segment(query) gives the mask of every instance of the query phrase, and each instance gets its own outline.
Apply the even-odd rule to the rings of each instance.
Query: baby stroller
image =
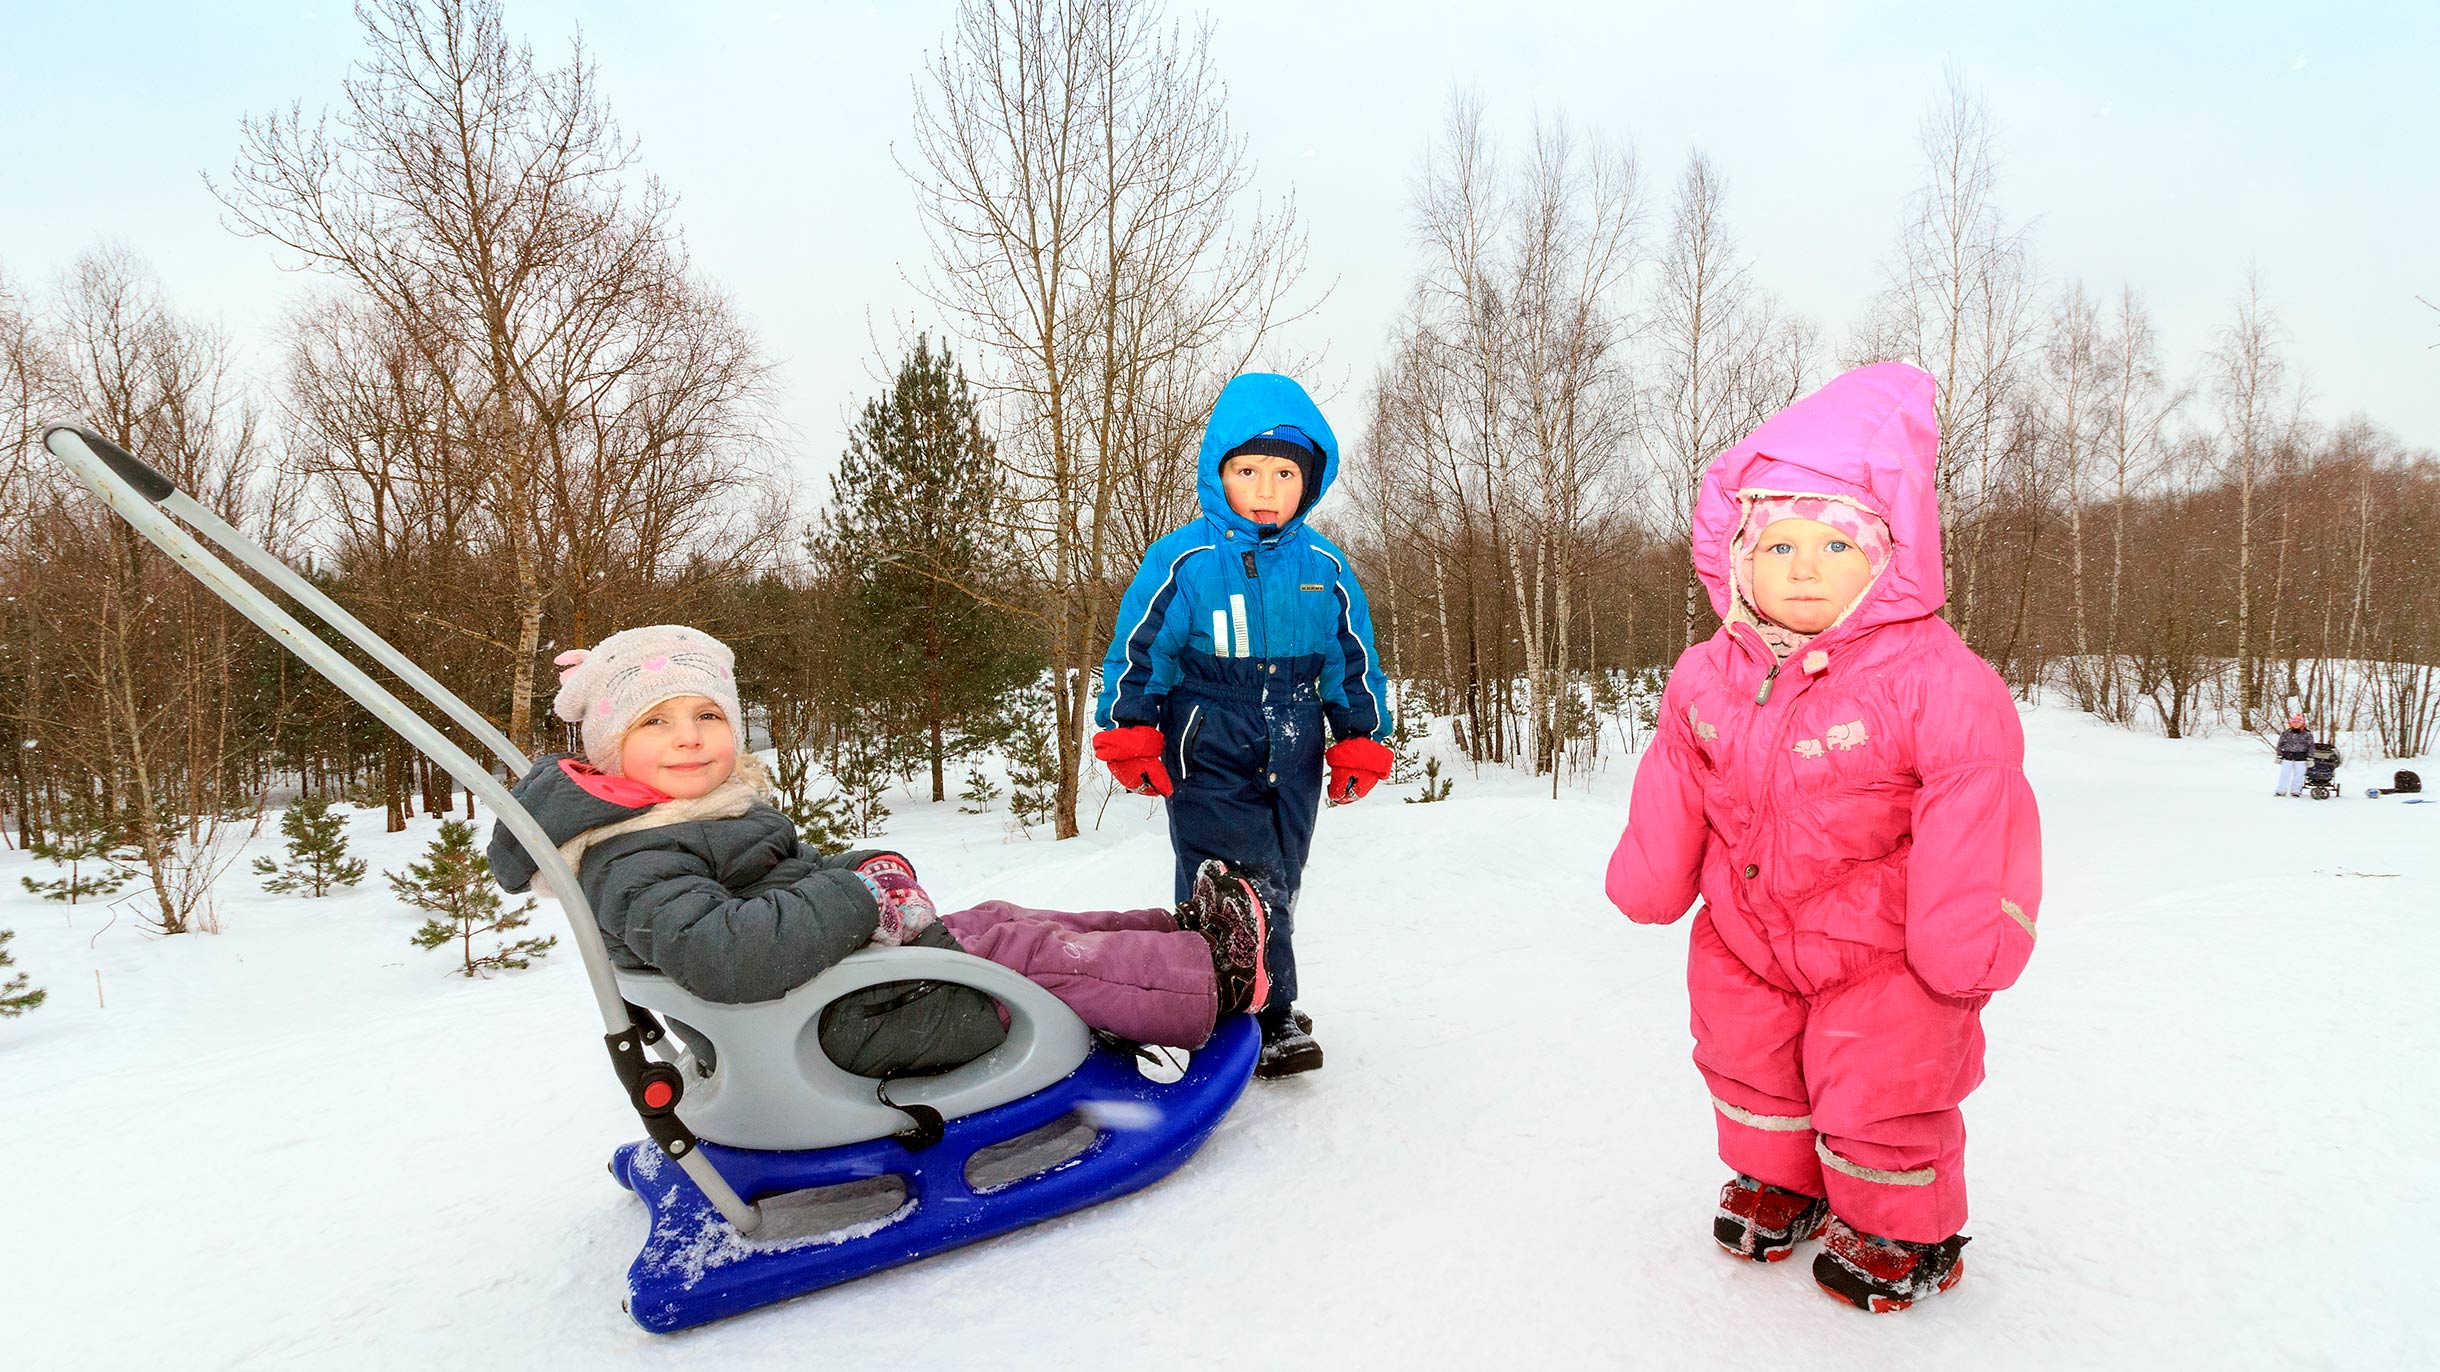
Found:
[[[2337,771],[2344,760],[2334,744],[2322,742],[2314,745],[2305,778],[2305,791],[2313,799],[2328,799],[2335,795],[2343,795],[2343,788],[2336,780]]]
[[[203,545],[199,532],[363,651],[519,776],[529,761],[497,728],[272,555],[135,456],[81,425],[48,424],[43,445],[118,515],[228,603],[478,794],[536,858],[563,903],[598,1006],[609,1063],[647,1138],[617,1148],[609,1170],[650,1212],[649,1234],[628,1273],[628,1314],[657,1333],[706,1322],[1059,1216],[1140,1189],[1181,1166],[1214,1130],[1251,1079],[1260,1037],[1251,1016],[1231,1016],[1176,1074],[1158,1080],[1124,1047],[1098,1042],[1072,1011],[1041,987],[994,963],[941,948],[858,951],[780,1000],[739,1006],[702,1002],[661,975],[613,969],[580,886],[546,833],[488,768]],[[1009,1036],[999,1048],[951,1072],[885,1082],[848,1073],[819,1052],[813,1026],[829,1003],[863,987],[920,980],[953,981],[990,994],[1007,1013]]]

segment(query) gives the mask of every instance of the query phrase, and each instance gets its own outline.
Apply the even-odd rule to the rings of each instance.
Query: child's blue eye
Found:
[[[1783,555],[1792,554],[1793,546],[1785,541],[1772,545],[1767,551],[1774,554]]]
[[[1842,540],[1834,540],[1827,546],[1827,550],[1836,553],[1850,550],[1851,545]]]

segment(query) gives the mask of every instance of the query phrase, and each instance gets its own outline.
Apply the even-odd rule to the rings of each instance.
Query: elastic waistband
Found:
[[[1317,679],[1322,664],[1319,653],[1277,658],[1220,658],[1190,654],[1181,660],[1181,677],[1176,690],[1214,699],[1257,701],[1267,700],[1274,705],[1319,702]]]

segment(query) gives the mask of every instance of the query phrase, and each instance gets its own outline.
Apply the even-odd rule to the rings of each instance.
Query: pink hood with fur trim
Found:
[[[1679,919],[1699,894],[1729,950],[1772,983],[1808,995],[1844,982],[1876,959],[1903,954],[1926,984],[1945,996],[1979,996],[2012,984],[2032,951],[2040,889],[2039,815],[2022,771],[2023,739],[2011,692],[1935,613],[1946,600],[1936,493],[1935,380],[1917,368],[1893,361],[1852,370],[1786,409],[1715,459],[1699,490],[1691,555],[1724,625],[1681,657],[1665,690],[1656,740],[1638,765],[1628,825],[1607,869],[1609,899],[1641,923]],[[1810,495],[1849,500],[1880,516],[1892,532],[1892,558],[1841,619],[1781,664],[1764,641],[1734,584],[1730,548],[1753,496]]]
[[[1893,561],[1845,619],[1860,628],[1935,613],[1946,601],[1936,491],[1936,384],[1930,375],[1905,363],[1887,362],[1854,369],[1786,408],[1715,459],[1702,480],[1694,513],[1692,548],[1694,565],[1722,619],[1736,619],[1730,549],[1748,505],[1739,494],[1825,496],[1848,500],[1881,517],[1893,534]]]

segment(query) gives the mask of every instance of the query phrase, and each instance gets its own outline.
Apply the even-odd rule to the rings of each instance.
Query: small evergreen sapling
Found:
[[[993,803],[1002,793],[1002,788],[978,766],[970,766],[961,795],[960,813],[975,815],[987,813]]]
[[[1008,702],[1008,751],[1011,784],[1010,813],[1019,824],[1027,827],[1051,817],[1055,811],[1059,773],[1053,746],[1054,724],[1047,700],[1034,690],[1015,692]]]
[[[505,935],[525,926],[537,903],[529,898],[514,909],[504,908],[501,893],[492,879],[487,859],[474,848],[474,826],[463,821],[447,820],[421,862],[410,865],[405,874],[387,874],[393,893],[408,905],[431,916],[410,940],[417,946],[430,950],[454,941],[460,946],[463,977],[488,976],[492,970],[524,969],[555,945],[556,936],[506,941]],[[473,939],[486,934],[500,934],[504,939],[492,952],[478,957],[473,951]]]
[[[21,1015],[42,1004],[48,993],[42,990],[29,988],[29,976],[19,972],[0,984],[0,1018],[9,1018]],[[8,952],[7,945],[15,936],[12,930],[0,930],[0,970],[14,966],[14,956]]]
[[[1408,784],[1421,776],[1419,738],[1413,726],[1413,712],[1401,702],[1396,714],[1394,728],[1384,742],[1394,755],[1392,769],[1385,781],[1392,785]]]
[[[847,815],[845,803],[837,796],[815,796],[812,769],[812,750],[800,730],[792,735],[790,743],[775,750],[777,807],[794,822],[801,843],[817,852],[833,852],[848,846]]]
[[[877,722],[857,718],[843,734],[833,773],[848,839],[866,838],[878,834],[892,813],[882,798],[892,780],[889,752]]]
[[[1437,756],[1426,758],[1422,778],[1423,784],[1421,793],[1417,796],[1406,798],[1406,803],[1435,803],[1447,800],[1453,786],[1453,780],[1439,778],[1440,764]]]
[[[851,828],[848,803],[838,795],[812,796],[809,786],[795,793],[782,792],[777,805],[795,823],[801,843],[813,851],[827,853],[847,848],[855,836]]]
[[[287,837],[285,867],[267,858],[256,858],[252,870],[269,879],[262,884],[266,891],[282,894],[299,893],[315,898],[325,897],[337,888],[361,883],[367,871],[366,861],[348,857],[343,815],[333,813],[327,798],[306,796],[292,803],[281,816],[280,831]]]
[[[86,800],[69,805],[48,837],[32,838],[27,848],[35,856],[67,868],[66,876],[40,883],[29,877],[20,879],[25,889],[41,898],[75,904],[81,900],[111,894],[125,884],[132,875],[117,850],[122,847],[122,838],[102,817],[99,807]]]

